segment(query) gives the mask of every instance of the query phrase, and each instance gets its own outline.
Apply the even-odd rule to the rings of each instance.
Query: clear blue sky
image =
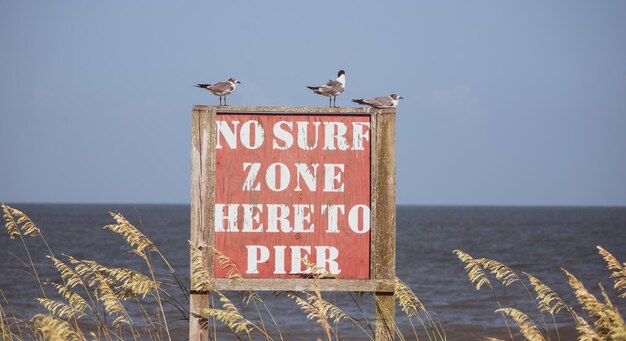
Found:
[[[0,1],[0,200],[7,202],[189,203],[191,106],[195,104],[218,104],[217,98],[192,86],[197,82],[217,82],[234,76],[244,83],[228,100],[231,105],[327,106],[327,98],[311,94],[304,86],[322,84],[344,68],[347,74],[347,88],[336,104],[350,107],[350,99],[398,93],[404,96],[397,113],[398,204],[539,205],[626,205],[626,1],[358,1],[177,1]]]

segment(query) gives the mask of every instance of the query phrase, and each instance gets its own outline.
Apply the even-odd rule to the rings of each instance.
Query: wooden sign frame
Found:
[[[192,111],[191,213],[191,244],[200,249],[213,289],[240,291],[246,290],[295,291],[312,291],[316,288],[322,291],[338,291],[373,292],[381,295],[380,304],[386,305],[387,312],[393,314],[393,309],[389,310],[389,302],[393,306],[393,295],[395,286],[396,196],[396,159],[395,148],[396,112],[395,108],[384,109],[352,108],[263,107],[253,106],[211,106],[195,105]],[[217,134],[216,119],[217,114],[260,114],[370,116],[370,122],[370,260],[370,279],[323,279],[317,280],[305,278],[289,279],[255,279],[245,278],[234,281],[224,278],[214,278],[214,256],[212,249],[214,239],[215,173],[216,167],[215,158]],[[208,292],[191,291],[191,312],[195,313],[208,306]],[[190,331],[197,326],[194,318],[190,317]]]

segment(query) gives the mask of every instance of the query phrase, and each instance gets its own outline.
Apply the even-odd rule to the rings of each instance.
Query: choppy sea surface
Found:
[[[508,338],[501,315],[494,312],[498,307],[492,292],[486,286],[477,292],[469,283],[463,265],[452,251],[459,248],[476,258],[484,257],[503,262],[523,277],[522,272],[530,273],[550,286],[568,303],[584,314],[575,300],[562,268],[566,269],[580,279],[595,295],[600,296],[599,282],[605,287],[616,305],[622,312],[626,311],[626,300],[617,298],[612,290],[613,282],[596,245],[604,247],[622,262],[626,262],[626,208],[542,207],[440,207],[400,206],[397,210],[397,276],[411,287],[436,321],[442,325],[448,340],[474,340],[486,336]],[[146,272],[143,260],[130,253],[122,238],[102,228],[113,221],[108,211],[118,211],[139,228],[154,242],[173,267],[182,283],[189,285],[189,205],[134,205],[112,204],[90,205],[52,204],[11,204],[30,216],[42,232],[57,257],[67,254],[79,259],[91,259],[110,267],[127,267]],[[33,299],[41,296],[41,291],[28,266],[28,258],[19,239],[11,240],[4,228],[0,236],[0,287],[9,304],[0,299],[3,308],[26,320],[44,309]],[[263,298],[276,319],[285,340],[313,340],[324,337],[323,330],[309,319],[285,293],[263,293]],[[516,307],[538,320],[534,303],[519,282],[504,288],[493,278],[494,291],[502,306]],[[333,301],[357,320],[372,319],[373,303],[371,296],[340,293],[324,293],[327,299]],[[45,256],[49,252],[37,238],[26,240],[28,247],[42,280],[48,282],[58,281],[59,277]],[[182,313],[168,304],[169,325],[176,340],[186,340],[187,324]],[[341,340],[369,340],[361,330],[344,321],[337,332]],[[568,313],[562,312],[556,317],[561,340],[573,339],[573,323]],[[412,328],[399,309],[396,314],[399,327],[407,339],[415,339]],[[168,289],[180,305],[187,307],[187,298],[181,289],[173,286]],[[160,279],[175,285],[175,281],[163,265],[155,258]],[[220,328],[218,340],[237,340],[233,335]],[[420,339],[429,340],[419,322],[414,320]],[[239,306],[249,316],[254,316],[253,307]],[[141,321],[140,311],[130,309],[135,321]],[[239,293],[230,293],[236,301]],[[556,331],[551,331],[552,338],[556,340]]]

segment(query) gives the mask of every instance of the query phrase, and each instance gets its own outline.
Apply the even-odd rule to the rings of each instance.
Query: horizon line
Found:
[[[397,203],[395,207],[484,207],[490,207],[495,208],[499,207],[522,208],[626,208],[626,204],[538,204],[504,204],[482,203],[475,203],[471,204],[463,203]],[[101,206],[108,205],[113,205],[134,206],[132,205],[149,206],[165,205],[176,206],[190,206],[191,202],[56,202],[34,201],[0,201],[3,203],[13,205],[97,205]]]

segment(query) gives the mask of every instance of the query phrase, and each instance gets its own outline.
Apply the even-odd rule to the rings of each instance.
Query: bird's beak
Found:
[[[404,99],[404,97],[400,96],[399,95],[399,99]]]
[[[238,84],[241,84],[241,82],[239,81],[235,82]]]

